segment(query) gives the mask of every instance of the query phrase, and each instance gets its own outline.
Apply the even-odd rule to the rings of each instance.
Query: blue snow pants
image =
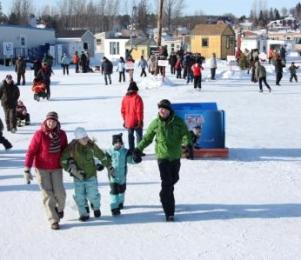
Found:
[[[124,203],[125,196],[126,184],[127,183],[122,184],[111,182],[110,184],[111,192],[110,190],[111,203],[110,205],[112,210],[113,209],[119,208],[119,205]]]
[[[97,179],[96,177],[92,177],[88,179],[86,179],[81,181],[77,179],[74,179],[74,186],[75,192],[74,196],[73,196],[78,208],[80,216],[85,216],[89,215],[86,208],[88,200],[92,206],[94,210],[96,210],[100,209],[100,194],[98,190],[98,184]]]

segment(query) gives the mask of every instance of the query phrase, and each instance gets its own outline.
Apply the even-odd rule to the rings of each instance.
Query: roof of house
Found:
[[[62,31],[56,32],[56,37],[59,38],[80,38],[88,31],[86,30],[64,30],[66,31]]]
[[[222,23],[218,24],[200,24],[195,26],[193,30],[194,34],[209,35],[221,35],[226,29],[226,28],[230,27],[229,25]]]
[[[133,40],[132,44],[136,46],[139,45],[157,45],[155,41],[153,39],[141,38],[133,38]],[[131,44],[131,40],[130,40],[125,44],[129,45]]]
[[[50,28],[42,28],[34,27],[27,25],[20,25],[4,24],[0,24],[0,27],[3,28],[16,28],[23,29],[32,30],[47,31],[52,31],[53,33],[54,29]]]

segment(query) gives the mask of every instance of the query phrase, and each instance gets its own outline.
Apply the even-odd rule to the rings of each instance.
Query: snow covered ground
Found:
[[[167,98],[174,102],[217,102],[219,109],[226,110],[226,144],[230,149],[229,159],[214,159],[182,160],[180,180],[175,189],[176,203],[176,222],[166,224],[159,200],[160,180],[152,145],[146,149],[147,155],[141,164],[129,166],[126,206],[120,217],[113,218],[110,213],[108,180],[105,172],[99,173],[99,188],[102,198],[102,216],[100,220],[92,219],[84,224],[78,221],[78,214],[72,197],[73,191],[72,180],[66,172],[64,179],[67,195],[65,214],[59,231],[52,231],[47,222],[38,185],[35,180],[31,185],[26,185],[23,178],[23,167],[24,155],[34,131],[38,129],[47,112],[54,110],[58,112],[63,129],[67,132],[70,141],[73,137],[73,130],[78,126],[85,127],[101,148],[109,148],[112,134],[123,132],[120,110],[121,99],[127,88],[127,84],[118,84],[116,72],[113,78],[113,85],[105,87],[102,75],[98,73],[75,74],[72,67],[70,76],[63,76],[60,68],[56,68],[52,80],[52,101],[34,102],[30,84],[20,86],[21,96],[31,114],[32,124],[18,129],[17,134],[3,133],[15,145],[11,151],[5,151],[0,146],[0,259],[189,259],[301,259],[301,137],[300,133],[301,91],[300,83],[289,83],[287,71],[280,87],[276,87],[273,74],[269,74],[268,80],[271,84],[272,93],[259,93],[257,84],[250,83],[248,75],[233,68],[231,72],[224,63],[219,63],[218,80],[210,81],[205,72],[202,92],[195,91],[181,79],[169,78],[174,86],[161,85],[160,80],[148,78],[143,79],[136,77],[145,105],[145,126],[156,116],[158,100]],[[0,67],[1,80],[9,72],[16,76],[12,69]],[[27,82],[32,81],[33,73],[27,72]],[[3,120],[3,112],[1,108],[0,115]]]

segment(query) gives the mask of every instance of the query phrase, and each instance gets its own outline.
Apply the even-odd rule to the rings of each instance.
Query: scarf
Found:
[[[60,124],[61,123],[57,122],[57,126],[53,129],[49,129],[46,124],[46,122],[45,120],[42,126],[43,130],[43,131],[50,139],[50,145],[48,148],[49,153],[58,153],[61,151],[60,136]]]

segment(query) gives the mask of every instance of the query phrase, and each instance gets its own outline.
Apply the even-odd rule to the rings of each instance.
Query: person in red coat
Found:
[[[192,65],[191,69],[194,77],[194,88],[197,89],[198,87],[199,91],[201,89],[201,85],[202,77],[201,70],[203,70],[203,68],[200,64],[196,62],[196,63]]]
[[[128,135],[129,151],[133,151],[135,147],[135,143],[134,132],[136,132],[136,143],[140,142],[143,136],[143,121],[144,111],[143,101],[141,97],[137,92],[139,90],[135,81],[131,81],[126,94],[123,98],[121,106],[121,112],[124,123],[124,127],[128,130]]]
[[[52,229],[59,229],[59,222],[62,217],[63,219],[66,196],[66,193],[63,184],[63,175],[62,168],[60,164],[60,158],[63,151],[66,147],[68,143],[66,133],[60,129],[60,124],[58,120],[58,114],[55,112],[49,112],[47,115],[45,120],[42,124],[40,129],[36,131],[30,143],[26,156],[24,166],[25,164],[25,179],[28,185],[33,179],[31,172],[31,167],[34,165],[36,172],[36,177],[43,194],[43,203]]]

